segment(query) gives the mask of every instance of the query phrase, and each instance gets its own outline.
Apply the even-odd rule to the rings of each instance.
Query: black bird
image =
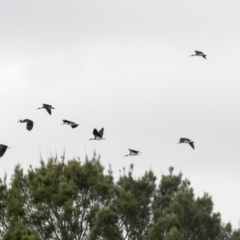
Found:
[[[63,124],[69,125],[73,128],[75,128],[79,126],[80,125],[73,122],[67,120],[63,120]]]
[[[196,51],[195,49],[195,55],[192,55],[189,57],[194,56],[200,56],[204,58],[205,60],[207,56],[207,54],[206,56],[203,52],[199,51]]]
[[[11,148],[5,145],[1,144],[0,145],[0,157],[2,157],[6,151],[8,147],[9,148]]]
[[[43,107],[37,108],[38,109],[36,110],[45,108],[50,115],[51,115],[51,109],[56,109],[54,108],[50,105],[46,104],[43,104]]]
[[[193,142],[194,144],[194,142],[189,139],[185,138],[180,138],[179,144],[180,143],[187,143],[194,149],[195,149],[194,146]]]
[[[98,129],[94,129],[93,132],[93,136],[94,134],[95,138],[88,139],[91,140],[102,140],[106,138],[103,138],[103,136],[104,128],[103,128],[99,131],[96,130]]]
[[[138,154],[142,152],[136,150],[128,149],[130,151],[129,154],[124,156],[124,157],[131,156],[135,156],[140,155]]]
[[[22,123],[27,123],[26,126],[27,130],[31,131],[33,127],[34,124],[32,120],[26,119],[22,120],[20,120],[17,122]]]

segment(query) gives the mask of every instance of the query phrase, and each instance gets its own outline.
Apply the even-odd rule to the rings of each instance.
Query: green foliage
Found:
[[[8,231],[4,234],[3,239],[4,240],[41,240],[41,239],[37,233],[33,231],[32,231],[25,226],[24,226],[19,222],[16,223],[8,229]]]
[[[163,175],[153,203],[153,217],[154,221],[150,229],[149,239],[157,239],[161,240],[166,238],[171,231],[171,229],[176,229],[180,232],[179,234],[185,239],[194,239],[196,240],[209,239],[213,240],[218,238],[220,233],[221,225],[220,215],[212,212],[213,208],[213,204],[211,198],[206,194],[201,198],[195,199],[193,190],[190,186],[190,182],[187,180],[182,180],[182,174],[172,175],[174,169],[170,168],[170,174],[166,176]]]
[[[230,239],[232,232],[232,228],[231,224],[228,223],[228,224],[222,226],[220,235],[219,240],[226,240]]]
[[[115,193],[115,198],[112,205],[113,210],[117,213],[118,219],[118,225],[123,234],[123,239],[137,239],[139,240],[144,238],[147,234],[150,222],[151,216],[151,208],[152,200],[154,196],[155,192],[155,184],[156,178],[152,171],[144,173],[144,176],[138,179],[134,179],[132,175],[133,166],[131,166],[128,173],[122,175],[116,184]]]
[[[90,234],[90,238],[88,239],[93,240],[98,239],[98,240],[102,239],[107,240],[112,240],[112,239],[116,240],[120,240],[122,239],[122,235],[121,231],[118,227],[117,221],[118,223],[118,217],[112,210],[108,208],[104,208],[99,210],[96,216],[95,225]]]
[[[185,240],[186,238],[186,236],[185,238],[182,232],[181,234],[181,230],[180,232],[176,227],[172,227],[174,228],[171,228],[169,232],[168,232],[164,238],[164,240]]]
[[[60,161],[57,157],[50,158],[47,162],[41,161],[39,167],[35,168],[30,167],[25,174],[20,165],[16,166],[8,186],[5,176],[0,182],[0,235],[3,240],[25,239],[62,240],[113,240],[218,240],[240,240],[240,230],[232,230],[231,224],[223,224],[219,213],[213,213],[213,203],[211,197],[206,193],[201,197],[195,197],[190,181],[182,178],[182,174],[174,174],[174,168],[170,166],[168,175],[163,175],[158,186],[156,184],[156,177],[152,171],[145,172],[143,176],[137,178],[133,177],[133,164],[128,171],[123,170],[118,180],[114,182],[111,169],[105,171],[98,158],[95,153],[92,159],[86,158],[84,162],[75,159],[65,162],[64,156]]]
[[[57,159],[50,159],[46,165],[42,161],[40,168],[34,169],[30,169],[28,172],[29,190],[30,200],[29,204],[32,208],[28,215],[28,224],[39,231],[44,239],[60,238],[61,239],[77,239],[80,235],[80,239],[85,239],[94,224],[95,216],[99,209],[108,205],[112,197],[114,187],[112,174],[104,174],[104,169],[101,165],[98,158],[97,160],[95,155],[92,161],[86,160],[83,164],[79,161],[73,160],[65,164],[63,160],[59,163]]]
[[[233,232],[230,238],[228,239],[233,240],[240,240],[240,229],[234,231]]]

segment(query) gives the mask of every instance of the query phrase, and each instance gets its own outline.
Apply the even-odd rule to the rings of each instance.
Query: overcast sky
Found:
[[[229,221],[237,228],[240,218],[240,173],[240,70],[239,66],[240,46],[240,19],[239,10],[240,4],[238,0],[203,0],[199,1],[189,0],[148,1],[138,0],[100,0],[78,1],[48,0],[34,1],[0,0],[0,98],[1,108],[0,143],[10,146],[0,162],[0,177],[6,172],[11,176],[15,164],[20,163],[26,170],[29,165],[39,166],[40,151],[44,160],[52,154],[62,154],[65,148],[67,159],[80,156],[83,160],[85,154],[92,156],[94,148],[102,157],[102,162],[107,169],[110,163],[117,177],[118,170],[133,163],[136,178],[151,168],[160,178],[161,173],[167,174],[169,166],[174,166],[176,173],[183,172],[184,177],[190,180],[197,196],[202,196],[203,192],[208,192],[213,198],[215,210],[221,212],[223,221]],[[105,128],[105,141],[87,141],[92,135],[93,128]],[[24,118],[32,119],[36,124],[31,132],[26,131],[26,125],[16,122]],[[35,110],[44,103],[51,104],[55,109],[51,116],[44,110]],[[195,141],[195,151],[188,144],[176,144],[181,136]],[[63,118],[81,124],[75,129],[61,125]],[[128,147],[142,152],[142,156],[123,158],[128,152]],[[201,57],[189,57],[195,50],[203,51],[207,56],[207,61]]]

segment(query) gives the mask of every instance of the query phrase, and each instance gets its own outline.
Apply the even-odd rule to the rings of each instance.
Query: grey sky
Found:
[[[159,176],[163,173],[168,173],[168,166],[174,166],[176,172],[182,171],[185,177],[190,180],[197,195],[202,195],[205,190],[212,195],[216,211],[220,211],[224,222],[230,221],[236,227],[240,218],[239,200],[240,138],[239,130],[240,116],[239,106],[240,100],[240,74],[239,70],[240,40],[240,19],[239,10],[240,4],[238,0],[226,1],[221,0],[209,1],[176,0],[162,1],[116,1],[110,0],[96,1],[5,1],[1,0],[0,5],[0,59],[1,143],[12,147],[0,161],[0,176],[6,171],[11,174],[14,166],[19,162],[25,168],[38,165],[40,149],[44,159],[57,152],[60,156],[65,147],[67,157],[84,157],[85,153],[91,155],[94,149],[102,155],[102,162],[107,167],[110,163],[116,175],[121,168],[134,162],[136,177],[151,169]],[[105,127],[105,141],[87,141],[92,135],[93,128],[99,129]],[[16,122],[27,117],[37,123],[31,132],[26,131],[25,126]],[[176,145],[180,137],[187,137],[194,141],[196,150],[187,145]],[[50,117],[45,110],[35,110],[43,103],[51,104],[56,108]],[[143,153],[140,157],[122,158],[128,152],[128,148],[139,150]],[[68,126],[60,126],[63,118],[81,124],[78,128],[72,129]],[[203,51],[207,56],[207,61],[199,57],[189,57],[195,50]]]

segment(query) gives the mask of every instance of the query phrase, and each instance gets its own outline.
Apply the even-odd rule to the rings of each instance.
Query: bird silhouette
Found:
[[[200,56],[204,58],[205,60],[207,56],[207,54],[206,56],[203,52],[199,51],[195,51],[195,54],[194,54],[189,57],[194,56]]]
[[[80,125],[73,122],[67,120],[63,120],[63,123],[62,124],[70,125],[72,128],[75,128],[79,126]]]
[[[32,120],[26,119],[22,120],[20,120],[17,122],[22,123],[27,123],[26,126],[27,130],[30,131],[32,130],[34,124]]]
[[[194,142],[187,138],[180,138],[179,144],[180,143],[187,143],[194,149],[195,149],[194,146],[193,142],[194,144]]]
[[[43,107],[36,108],[38,109],[36,110],[40,109],[44,109],[42,108],[46,109],[46,110],[51,116],[51,109],[56,109],[54,108],[50,105],[46,104],[43,104]]]
[[[0,157],[2,157],[6,151],[8,147],[9,148],[11,148],[5,145],[1,144],[0,145]]]
[[[93,134],[95,137],[96,138],[91,138],[88,140],[102,140],[106,138],[103,138],[104,128],[100,129],[102,130],[97,131],[97,129],[95,129],[93,130]]]
[[[135,150],[131,149],[127,149],[130,151],[129,154],[124,156],[125,157],[132,156],[136,156],[140,154],[142,152]]]

